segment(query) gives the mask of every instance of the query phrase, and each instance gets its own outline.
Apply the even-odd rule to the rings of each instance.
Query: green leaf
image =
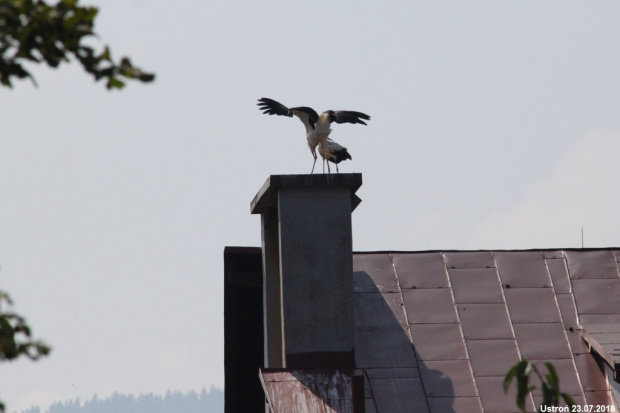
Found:
[[[529,378],[533,367],[529,361],[524,359],[519,362],[509,370],[504,380],[503,386],[506,393],[513,379],[516,379],[517,383],[517,390],[516,403],[521,411],[525,411],[526,398],[529,392],[536,387],[529,385]]]
[[[576,404],[574,400],[573,400],[571,396],[566,393],[561,393],[561,396],[569,407],[570,408],[577,405]]]
[[[115,89],[113,88],[122,89],[124,86],[124,82],[123,82],[118,79],[114,77],[110,77],[108,80],[107,84],[107,88],[110,89]]]

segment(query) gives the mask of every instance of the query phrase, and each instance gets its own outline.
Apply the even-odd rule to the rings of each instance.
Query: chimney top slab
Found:
[[[288,175],[270,175],[263,186],[251,202],[251,214],[259,214],[276,205],[278,189],[288,187],[315,187],[319,188],[326,187],[351,187],[351,210],[353,211],[359,204],[362,200],[354,194],[362,185],[362,173],[352,173],[350,174],[316,174]]]

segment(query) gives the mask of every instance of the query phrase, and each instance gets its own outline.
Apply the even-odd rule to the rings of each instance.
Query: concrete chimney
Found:
[[[320,175],[271,175],[251,203],[251,213],[261,214],[263,269],[263,292],[265,355],[265,367],[294,369],[317,368],[354,368],[354,334],[352,268],[352,238],[351,213],[361,201],[355,194],[362,183],[362,174],[324,174]]]

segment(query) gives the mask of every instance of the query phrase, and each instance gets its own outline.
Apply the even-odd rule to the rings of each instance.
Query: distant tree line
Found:
[[[192,391],[185,393],[178,391],[168,391],[165,395],[145,394],[137,395],[114,393],[109,398],[100,398],[95,394],[90,400],[82,401],[78,398],[67,401],[54,403],[44,412],[38,407],[32,407],[19,413],[165,413],[222,413],[224,409],[224,395],[223,390],[212,387],[209,391],[204,387],[200,392]]]

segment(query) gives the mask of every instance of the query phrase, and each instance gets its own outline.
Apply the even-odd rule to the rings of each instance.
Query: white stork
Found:
[[[327,160],[328,173],[331,173],[329,163],[330,161],[336,165],[337,173],[339,172],[338,167],[338,163],[348,159],[352,159],[346,148],[334,141],[330,138],[326,138],[325,140],[318,145],[318,149],[319,153],[323,159],[323,173],[324,171],[325,163]]]
[[[292,117],[294,115],[298,117],[304,125],[307,133],[306,138],[314,160],[311,174],[313,173],[317,158],[316,150],[317,146],[327,139],[331,131],[330,125],[333,122],[339,123],[366,124],[363,120],[370,120],[370,116],[360,112],[352,111],[341,111],[327,110],[319,115],[316,111],[308,107],[300,107],[288,108],[275,100],[267,98],[260,98],[258,104],[259,108],[264,114],[284,116]]]

